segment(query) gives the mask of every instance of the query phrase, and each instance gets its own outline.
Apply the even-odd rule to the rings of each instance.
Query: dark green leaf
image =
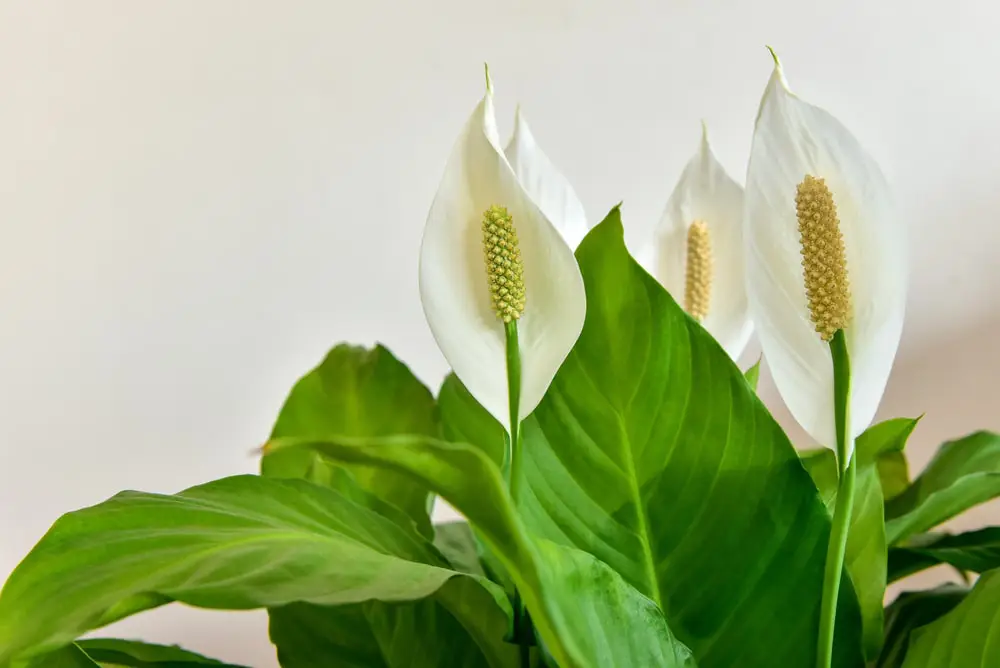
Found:
[[[369,437],[404,433],[437,436],[439,432],[435,401],[429,390],[386,348],[377,345],[373,350],[342,344],[335,347],[319,366],[298,381],[282,408],[272,434],[272,438],[288,436],[312,437],[343,436]],[[362,488],[372,491],[383,501],[399,507],[414,521],[425,536],[431,537],[428,490],[396,475],[368,467],[353,467],[351,472]],[[330,485],[338,485],[336,476],[319,468],[310,453],[287,453],[280,456],[270,457],[262,462],[262,474],[269,477],[308,478]]]
[[[924,534],[912,537],[903,546],[890,548],[888,558],[890,582],[942,563],[947,563],[962,571],[980,572],[1000,568],[1000,527],[991,527],[980,530],[955,535],[945,534]]]
[[[1000,571],[991,571],[983,574],[969,593],[958,605],[935,621],[912,632],[903,668],[993,668],[1000,665],[1000,575]]]
[[[625,583],[618,574],[589,554],[532,537],[523,526],[505,490],[500,471],[480,449],[418,437],[399,436],[382,439],[282,439],[269,444],[267,452],[279,452],[286,449],[308,449],[342,461],[384,466],[410,475],[435,490],[468,518],[514,578],[542,641],[563,668],[592,668],[646,666],[694,666],[687,649],[673,638],[657,606]]]
[[[716,342],[678,307],[663,288],[634,262],[625,248],[619,211],[615,210],[583,242],[577,252],[586,288],[588,309],[582,334],[538,408],[522,425],[525,481],[521,509],[531,530],[560,544],[574,546],[609,564],[637,589],[662,605],[671,628],[690,646],[703,668],[742,666],[806,666],[814,662],[829,519],[791,444],[754,394],[742,374]],[[496,451],[502,433],[480,407],[477,420],[470,417],[476,402],[452,394],[465,392],[456,380],[446,384],[439,399],[445,433],[452,429],[479,448]],[[850,586],[843,588],[836,666],[853,666],[860,660],[859,615]]]
[[[63,516],[10,576],[0,596],[0,664],[22,652],[43,652],[66,644],[88,630],[171,599],[206,608],[243,609],[278,606],[301,601],[328,605],[377,599],[401,601],[427,597],[456,575],[436,550],[415,533],[336,492],[303,481],[237,476],[199,486],[172,496],[126,492],[96,506]],[[495,592],[497,602],[506,602],[502,592]]]
[[[453,578],[431,597],[415,602],[393,604],[374,601],[336,607],[295,604],[271,610],[270,635],[283,668],[314,668],[318,666],[336,666],[340,668],[467,668],[518,668],[516,648],[502,640],[508,632],[508,618],[482,586],[470,578]]]
[[[931,590],[908,592],[904,592],[886,609],[885,622],[885,640],[882,651],[876,664],[876,668],[898,668],[903,665],[911,634],[914,629],[930,623],[947,613],[960,603],[967,593],[966,588],[948,584]]]
[[[141,641],[105,638],[79,640],[77,644],[90,658],[99,663],[130,668],[196,668],[200,666],[212,666],[216,668],[245,668],[205,657],[178,647],[146,643]]]
[[[1000,495],[1000,436],[991,432],[980,431],[958,440],[945,443],[918,478],[901,494],[886,504],[887,536],[890,545],[895,545],[915,534],[927,531],[970,508]]]

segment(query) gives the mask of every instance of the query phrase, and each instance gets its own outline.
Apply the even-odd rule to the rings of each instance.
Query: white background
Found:
[[[698,139],[700,118],[707,119],[719,159],[741,181],[757,105],[772,64],[763,44],[776,46],[795,91],[839,116],[883,164],[912,232],[913,271],[904,339],[881,416],[927,414],[910,447],[919,466],[940,440],[981,427],[1000,428],[996,327],[1000,324],[1000,202],[1000,88],[994,85],[1000,60],[999,7],[989,2],[866,1],[629,2],[429,0],[425,2],[4,0],[0,2],[0,581],[61,512],[100,501],[123,487],[170,492],[201,481],[256,469],[250,451],[265,438],[286,391],[337,341],[384,342],[434,387],[446,370],[423,319],[416,286],[417,249],[426,213],[452,142],[483,91],[482,61],[491,63],[504,133],[520,101],[540,143],[575,185],[595,221],[620,199],[632,245],[641,246]],[[168,607],[123,622],[112,632],[176,643],[253,666],[275,666],[261,613],[222,614]],[[999,520],[995,505],[958,524]],[[786,415],[766,383],[762,391],[787,425]]]

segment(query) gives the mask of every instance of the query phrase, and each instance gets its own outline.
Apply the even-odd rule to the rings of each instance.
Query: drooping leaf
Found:
[[[1000,435],[990,432],[980,431],[960,439],[944,443],[923,472],[904,492],[886,504],[887,536],[890,545],[895,545],[915,534],[927,531],[966,510],[1000,495]]]
[[[514,578],[542,641],[562,668],[592,668],[646,666],[673,667],[694,665],[687,648],[674,638],[656,604],[635,590],[604,563],[583,552],[533,537],[524,527],[504,487],[500,471],[481,450],[468,445],[452,444],[422,437],[399,436],[380,439],[280,439],[267,445],[266,452],[307,449],[341,461],[379,465],[411,475],[437,492],[467,517]]]
[[[153,644],[140,641],[109,638],[94,638],[77,641],[77,645],[93,660],[103,665],[108,664],[125,668],[196,668],[206,666],[217,668],[246,668],[238,665],[224,663],[175,646]]]
[[[435,592],[452,577],[468,577],[450,569],[435,549],[417,534],[334,491],[302,481],[237,476],[202,485],[171,496],[126,491],[101,504],[63,516],[16,569],[0,593],[0,665],[21,653],[39,653],[65,645],[85,632],[147,608],[174,600],[205,608],[246,609],[306,602],[328,605],[377,599],[395,601],[421,599]],[[494,592],[497,604],[506,603],[502,592]]]
[[[955,535],[947,534],[922,534],[911,538],[902,546],[890,548],[888,555],[888,569],[890,582],[942,563],[947,563],[962,571],[981,573],[990,570],[1000,568],[1000,527],[990,527],[983,529]]]
[[[960,603],[967,593],[967,589],[951,584],[946,584],[930,590],[924,590],[901,593],[893,603],[886,609],[885,620],[885,642],[876,664],[876,668],[900,668],[903,664],[913,630],[930,623],[947,613]]]
[[[521,508],[529,529],[560,544],[574,546],[606,562],[637,589],[662,605],[671,629],[690,646],[702,667],[808,665],[814,662],[829,519],[792,446],[726,354],[626,252],[619,212],[615,210],[584,240],[577,252],[586,287],[588,310],[583,333],[536,410],[522,425],[525,476]],[[499,431],[481,408],[477,420],[469,416],[476,404],[463,394],[460,382],[446,382],[439,399],[445,433],[456,432],[482,450],[496,450]],[[859,617],[851,586],[844,586],[839,621],[836,666],[854,666],[860,658]]]
[[[438,668],[444,666],[459,668],[519,668],[516,649],[503,640],[508,632],[508,619],[480,584],[469,578],[454,578],[446,583],[432,596],[418,601],[403,603],[386,603],[377,601],[337,606],[321,606],[299,603],[274,609],[270,617],[270,635],[283,668],[313,668],[335,664],[339,668]]]
[[[965,598],[953,609],[931,623],[913,631],[904,663],[903,668],[941,668],[945,666],[959,668],[991,668],[1000,665],[1000,571],[995,570],[983,574]]]
[[[322,363],[297,382],[282,408],[272,433],[272,438],[287,436],[315,437],[334,436],[382,436],[401,433],[437,436],[439,428],[434,398],[428,389],[389,351],[380,345],[372,349],[342,344],[332,349]],[[363,489],[374,492],[378,498],[403,510],[425,536],[431,537],[428,490],[387,471],[366,467],[351,467],[351,473]],[[338,485],[336,474],[323,471],[310,453],[287,453],[262,461],[262,474],[269,477],[308,478],[334,486]]]
[[[483,593],[463,588],[467,596],[444,599],[438,594],[425,600],[399,604],[371,601],[361,604],[338,606],[291,605],[269,610],[271,637],[285,665],[324,665],[358,655],[365,666],[376,658],[390,668],[411,665],[410,660],[459,666],[466,662],[502,666],[517,659],[515,649],[502,641],[508,631],[509,618]],[[437,434],[437,415],[433,397],[405,366],[380,345],[373,350],[340,344],[332,350],[322,364],[298,382],[285,404],[274,428],[274,437],[317,437],[331,435],[362,437],[400,433]],[[428,537],[433,535],[429,521],[427,488],[409,478],[383,469],[329,462],[307,452],[289,452],[263,458],[261,468],[264,476],[301,477],[331,488],[406,528],[411,521]],[[437,627],[449,630],[444,636],[431,633]],[[333,626],[346,631],[330,635]],[[481,604],[473,610],[472,601]]]

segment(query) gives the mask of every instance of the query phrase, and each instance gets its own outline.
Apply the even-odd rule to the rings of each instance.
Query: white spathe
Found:
[[[844,330],[851,364],[849,448],[852,452],[854,439],[871,423],[883,394],[902,332],[907,284],[905,228],[895,216],[888,187],[881,170],[850,132],[828,112],[806,103],[790,92],[778,59],[763,96],[756,123],[746,181],[745,214],[746,265],[749,302],[758,337],[779,392],[795,419],[819,444],[835,447],[832,358],[828,343],[822,340],[811,322],[803,280],[795,198],[797,186],[807,174],[824,179],[833,196],[844,240],[853,316]]]
[[[575,249],[590,230],[582,203],[568,180],[556,167],[538,145],[519,106],[516,111],[514,131],[504,152],[519,181],[531,198],[561,234],[571,248]]]
[[[651,272],[682,306],[685,293],[688,230],[693,221],[702,220],[708,227],[712,259],[712,277],[709,308],[702,325],[720,344],[734,361],[741,355],[753,331],[753,326],[749,314],[745,285],[743,231],[742,223],[744,200],[743,188],[730,177],[711,151],[705,125],[697,152],[688,163],[668,201],[665,211],[655,231],[652,247],[646,254]]]
[[[491,308],[484,257],[481,225],[484,212],[492,205],[507,207],[519,238],[527,305],[518,325],[521,366],[520,420],[535,409],[582,331],[587,307],[582,277],[571,248],[522,187],[501,148],[495,120],[492,92],[488,91],[467,122],[454,147],[427,219],[420,254],[419,285],[424,312],[437,344],[457,376],[479,403],[509,430],[508,397],[504,325]]]

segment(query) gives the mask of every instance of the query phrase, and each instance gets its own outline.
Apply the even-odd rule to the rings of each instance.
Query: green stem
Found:
[[[521,445],[519,429],[519,412],[521,377],[521,364],[519,351],[517,321],[513,320],[505,324],[506,358],[508,389],[510,449],[509,491],[515,507],[518,507],[521,483]],[[515,590],[514,601],[514,635],[519,647],[520,668],[530,668],[531,627],[529,617],[519,594]]]
[[[837,606],[853,505],[856,479],[856,457],[849,455],[850,392],[850,362],[843,330],[838,330],[830,342],[830,347],[834,374],[834,411],[837,441],[836,446],[838,469],[840,479],[827,553],[822,595],[820,627],[817,651],[817,668],[830,668],[832,664]]]
[[[515,319],[505,325],[506,345],[506,355],[510,431],[510,478],[509,482],[511,497],[516,507],[518,503],[521,478],[520,466],[521,462],[520,453],[519,418],[518,412],[519,406],[521,379],[521,367],[519,351],[517,323]]]

